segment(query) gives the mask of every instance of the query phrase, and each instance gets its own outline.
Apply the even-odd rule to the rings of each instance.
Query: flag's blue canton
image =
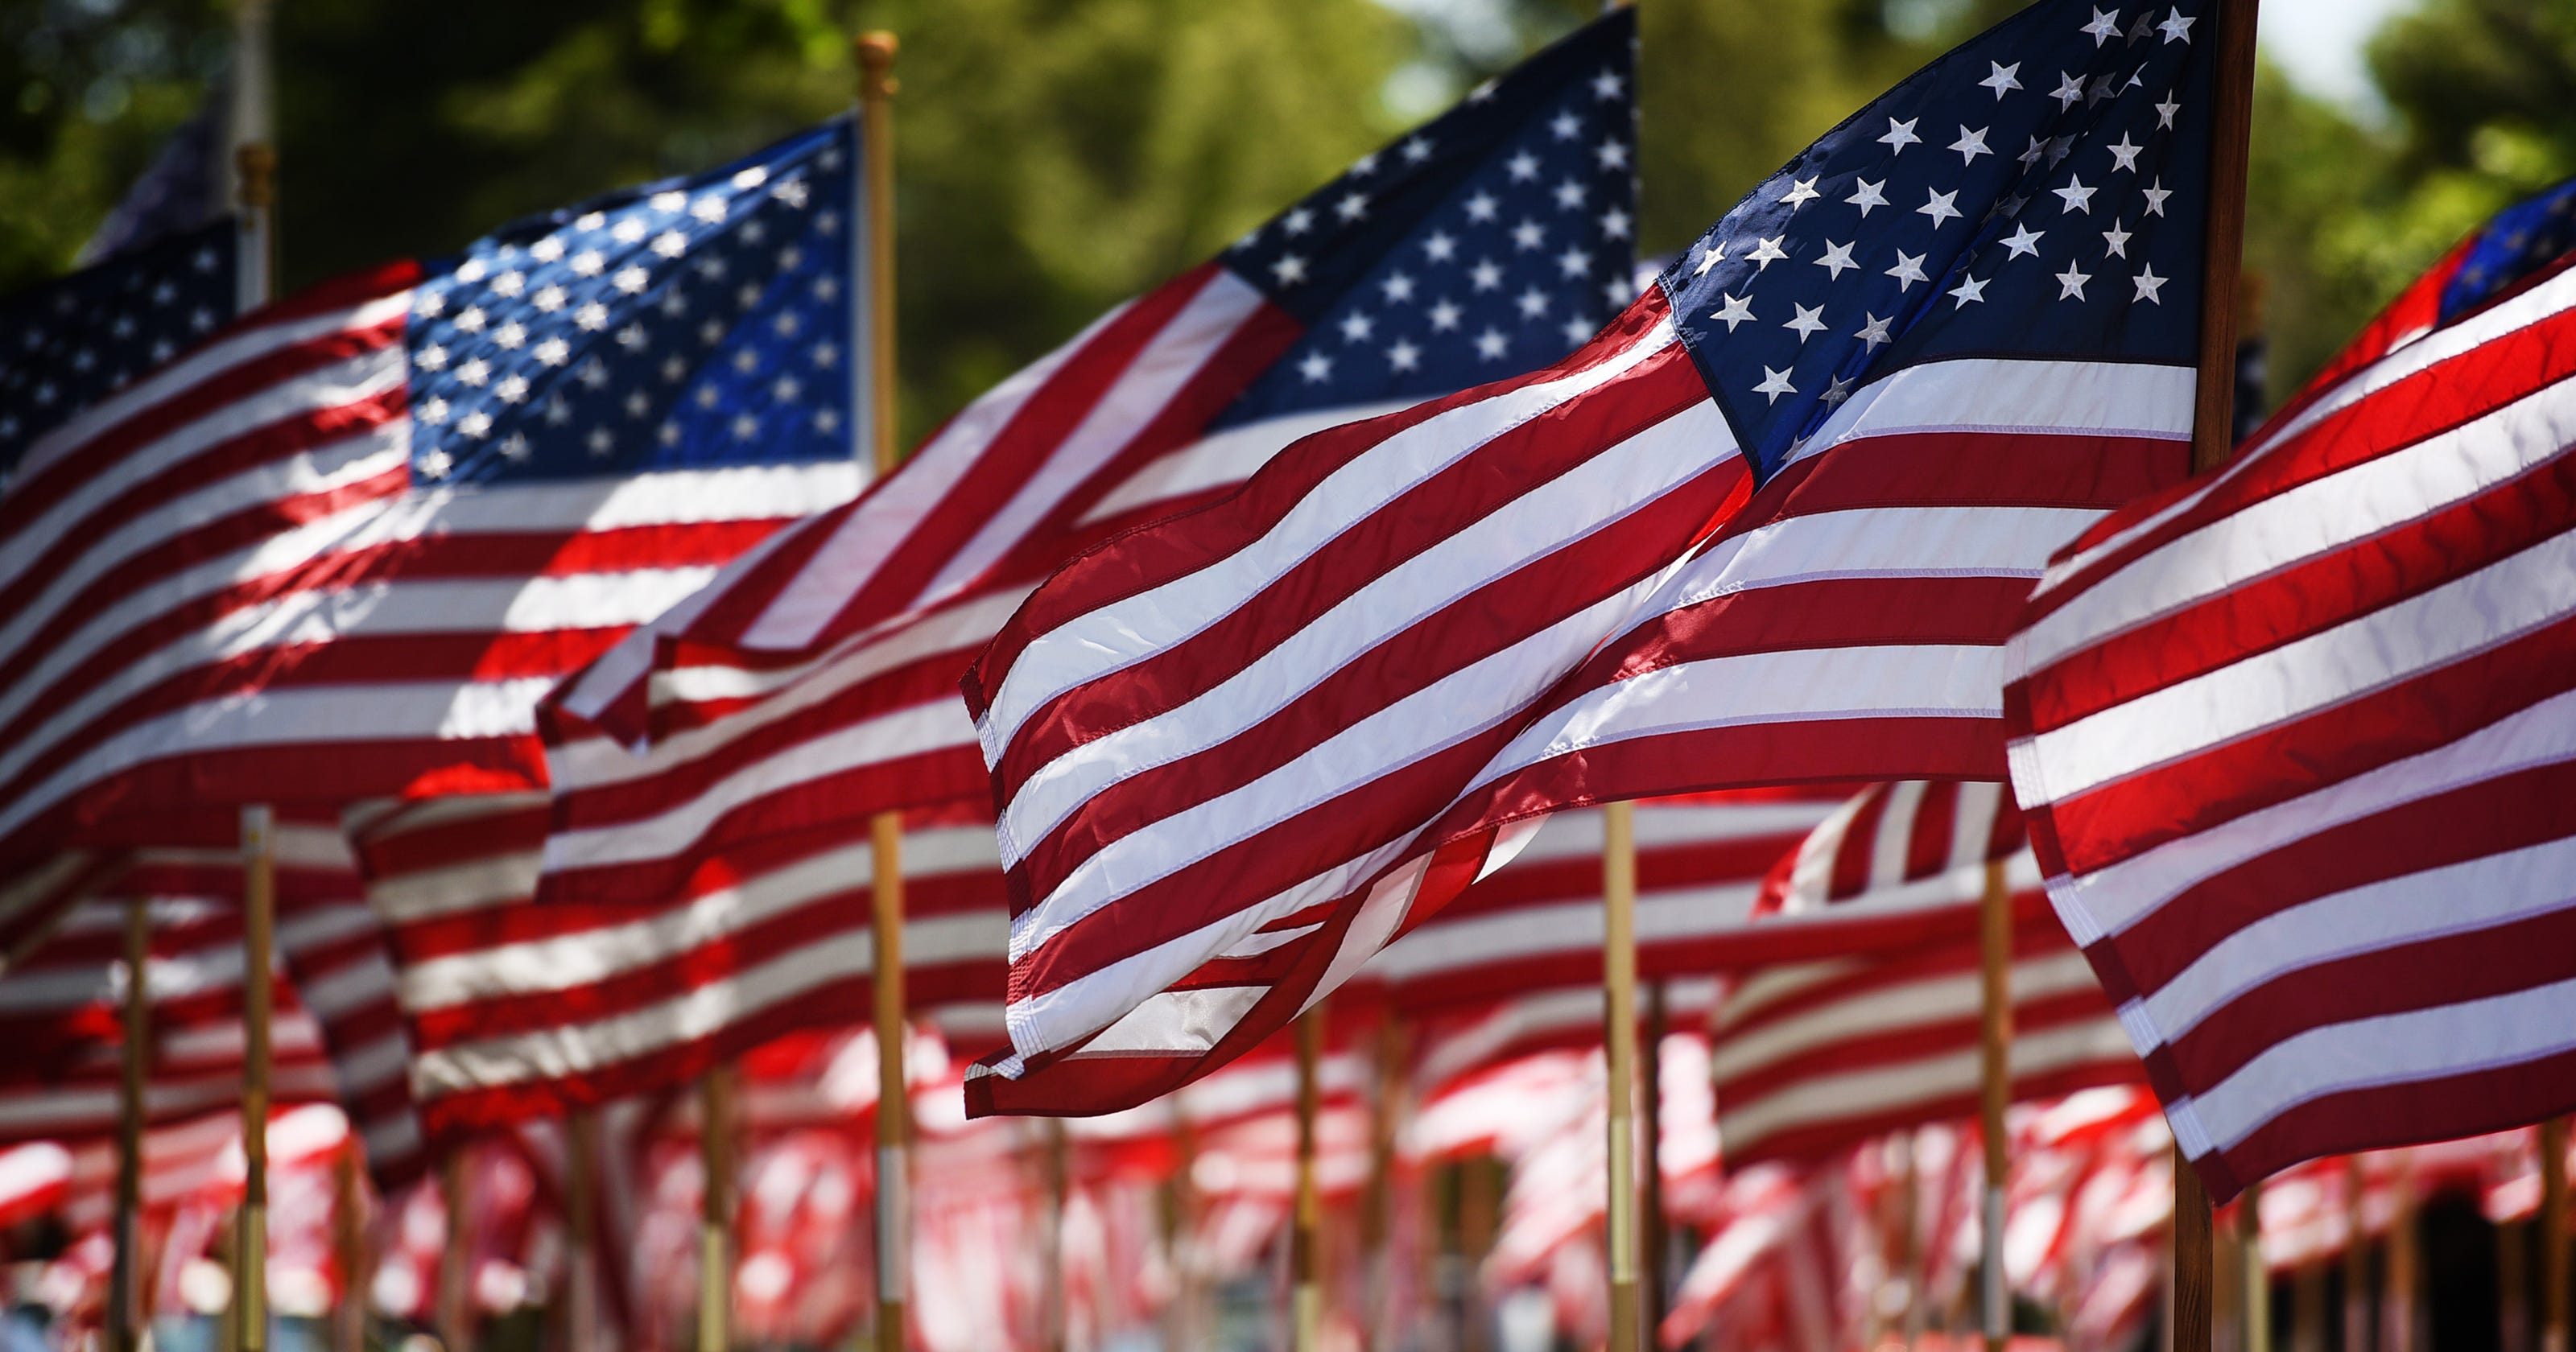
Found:
[[[36,438],[204,338],[233,315],[236,288],[234,226],[229,219],[131,251],[16,296],[0,307],[0,479],[5,477]]]
[[[185,232],[198,230],[229,214],[225,199],[223,170],[230,99],[227,84],[217,83],[204,94],[198,111],[168,138],[150,166],[139,176],[85,245],[80,260],[84,265]]]
[[[2576,247],[2576,180],[2571,180],[2499,213],[2479,232],[2441,295],[2438,323],[2446,324],[2513,286]]]
[[[1662,278],[1684,340],[1762,478],[1776,472],[1851,393],[1904,365],[1957,356],[2184,363],[2195,361],[2216,40],[2191,6],[2113,7],[2042,0],[1909,79],[1820,140],[1726,215]]]
[[[1634,16],[1624,10],[1596,21],[1479,90],[1450,112],[1371,156],[1237,243],[1223,261],[1306,326],[1300,340],[1217,421],[1224,427],[1314,408],[1417,401],[1548,365],[1580,345],[1631,300],[1635,207]]]
[[[709,174],[639,188],[495,233],[417,290],[407,338],[415,484],[479,483],[845,458],[852,454],[852,186],[856,163],[852,124],[844,119]]]

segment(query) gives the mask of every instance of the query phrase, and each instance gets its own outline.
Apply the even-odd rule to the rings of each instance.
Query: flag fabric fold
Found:
[[[2067,548],[2034,593],[2007,656],[2012,773],[2057,910],[2115,1001],[2186,1152],[2218,1199],[2303,1158],[2474,1134],[2567,1112],[2576,1044],[2565,1031],[2576,978],[2567,943],[2576,723],[2566,645],[2576,626],[2569,543],[2576,278],[2567,269],[2565,220],[2576,190],[2564,187],[2505,214],[2450,255],[2222,469],[2105,521]]]
[[[1170,1087],[1250,1045],[1510,854],[1514,824],[1566,806],[1741,785],[1901,777],[2001,778],[2000,654],[2020,601],[2052,550],[2120,503],[2181,477],[2191,421],[2214,67],[2194,15],[2109,23],[2089,5],[2038,3],[1911,77],[1766,180],[1602,334],[1555,368],[1306,438],[1230,497],[1091,550],[1036,589],[968,672],[965,688],[993,779],[1015,902],[1009,1054],[968,1083],[975,1111],[1089,1111]]]

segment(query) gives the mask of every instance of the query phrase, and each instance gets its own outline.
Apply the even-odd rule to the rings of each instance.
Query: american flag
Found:
[[[671,1089],[706,1069],[792,1031],[864,1023],[871,1010],[870,842],[825,833],[773,838],[693,877],[660,904],[532,903],[549,809],[545,795],[529,793],[367,803],[351,810],[346,825],[367,880],[367,899],[388,934],[401,1013],[416,1051],[409,1068],[428,1136],[440,1141],[632,1095]],[[1007,939],[1006,893],[987,817],[977,812],[922,812],[904,835],[906,997],[924,1017],[961,1019],[985,1047],[997,1042]]]
[[[6,485],[31,447],[50,431],[201,342],[234,317],[236,301],[236,227],[229,217],[140,244],[63,277],[0,301],[0,485]]]
[[[855,151],[847,121],[806,133],[711,174],[656,184],[500,230],[440,266],[403,265],[325,285],[263,310],[47,434],[29,448],[0,505],[0,841],[13,862],[79,839],[153,844],[179,807],[452,791],[542,783],[533,706],[553,684],[787,520],[856,491],[850,306]]]
[[[275,960],[317,1027],[334,1076],[339,1104],[365,1148],[366,1166],[380,1191],[390,1193],[422,1175],[430,1159],[409,1090],[411,1046],[399,1012],[388,936],[365,903],[363,885],[334,811],[299,806],[280,812],[274,831]],[[196,899],[231,908],[241,905],[245,872],[238,846],[192,847],[166,845],[121,856],[104,886],[115,895]]]
[[[561,707],[652,755],[630,756],[575,726],[553,756],[561,827],[548,847],[547,898],[653,899],[702,861],[765,833],[860,820],[875,810],[986,796],[987,778],[954,686],[974,654],[1051,568],[1124,529],[1226,495],[1279,448],[1307,433],[1540,366],[1574,349],[1627,300],[1634,203],[1633,17],[1618,13],[1581,30],[1345,172],[1211,260],[1117,310],[970,405],[862,501],[799,524],[570,684]]]
[[[2010,1091],[2017,1100],[2139,1080],[2142,1072],[2093,975],[2050,912],[2018,822],[1995,785],[1909,782],[1873,786],[1775,872],[1764,899],[1765,912],[1787,918],[1820,910],[1896,916],[1902,923],[1879,934],[1857,925],[1844,933],[1869,936],[1838,955],[1762,966],[1729,986],[1710,1021],[1721,1128],[1733,1163],[1779,1158],[1814,1160],[1891,1130],[1974,1112],[1982,1085],[1980,903],[1989,858],[2003,862],[2012,894]]]
[[[1482,872],[1499,826],[1559,807],[1744,784],[1906,776],[2001,777],[2000,655],[2015,609],[2051,548],[2129,497],[2180,476],[2191,417],[2215,65],[2199,18],[2046,0],[1938,61],[1858,113],[1758,188],[1595,341],[1553,369],[1305,440],[1226,501],[1131,535],[1073,562],[1033,595],[968,673],[967,692],[994,777],[1014,895],[1012,1055],[970,1084],[978,1111],[1076,1111],[1159,1091],[1264,1035]]]
[[[1603,943],[1603,824],[1598,809],[1581,809],[1548,816],[1511,862],[1465,891],[1459,899],[1377,955],[1358,979],[1382,984],[1390,1001],[1408,1010],[1569,990],[1586,992],[1597,1031]],[[1648,981],[1710,973],[1726,964],[1727,940],[1744,932],[1768,871],[1843,803],[1841,789],[1739,790],[1650,801],[1635,809],[1638,888],[1635,925],[1639,975]]]
[[[0,1034],[13,1051],[0,1075],[0,1140],[76,1142],[113,1137],[119,1117],[126,906],[122,899],[94,899],[70,908],[50,941],[0,980]],[[237,1123],[242,1081],[244,968],[239,910],[228,902],[202,897],[147,898],[151,926],[146,973],[151,1051],[142,1120],[153,1128],[229,1111]],[[291,981],[273,976],[272,1099],[279,1104],[334,1102],[336,1087],[319,1028],[297,1000]]]
[[[2541,1119],[2571,1108],[2570,847],[2576,844],[2576,709],[2567,426],[2576,413],[2576,283],[2563,252],[2575,189],[2562,188],[2502,215],[2418,284],[2222,470],[2117,515],[2070,546],[2035,592],[2009,656],[2013,776],[2060,916],[2102,977],[2191,1158],[2217,1200],[2300,1159],[2369,1147],[2443,1139]]]

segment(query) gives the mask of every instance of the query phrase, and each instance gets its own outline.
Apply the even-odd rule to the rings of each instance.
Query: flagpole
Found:
[[[2539,1144],[2542,1193],[2539,1213],[2541,1285],[2541,1352],[2568,1352],[2569,1316],[2568,1263],[2570,1246],[2566,1160],[2568,1137],[2567,1118],[2553,1118],[2540,1125]]]
[[[274,815],[266,805],[243,808],[240,819],[244,870],[244,958],[243,987],[244,1062],[241,1116],[245,1171],[243,1200],[238,1210],[233,1298],[236,1317],[234,1346],[242,1352],[265,1352],[267,1324],[265,1281],[267,1185],[267,1125],[270,1090],[272,976],[271,963],[274,904]]]
[[[121,1072],[116,1143],[117,1169],[114,1232],[115,1249],[108,1302],[108,1345],[112,1352],[136,1352],[141,1334],[139,1205],[141,1189],[144,1100],[149,1052],[149,911],[146,899],[136,896],[126,901],[124,938],[125,984],[121,1037]]]
[[[2242,1292],[2240,1303],[2243,1331],[2241,1343],[2244,1352],[2272,1352],[2272,1339],[2269,1277],[2263,1250],[2260,1217],[2262,1186],[2259,1180],[2247,1187],[2238,1204],[2237,1223]]]
[[[1980,906],[1981,938],[1981,1121],[1985,1170],[1981,1233],[1981,1313],[1985,1347],[1990,1352],[2002,1352],[2011,1331],[2007,1275],[2003,1261],[2008,1161],[2005,1118],[2010,1098],[2010,1044],[2012,1036],[2010,977],[2013,934],[2013,908],[2003,859],[1987,862]]]
[[[696,1352],[728,1352],[730,1341],[730,1304],[732,1292],[733,1161],[731,1148],[733,1127],[731,1074],[728,1066],[710,1067],[700,1078],[700,1142],[704,1180],[702,1198],[699,1311]]]
[[[1383,1349],[1396,1345],[1394,1325],[1398,1267],[1394,1254],[1395,1166],[1404,1080],[1405,1028],[1399,1016],[1390,1010],[1378,1026],[1374,1049],[1376,1078],[1374,1111],[1371,1124],[1369,1191],[1364,1208],[1362,1245],[1371,1265],[1370,1345]]]
[[[1653,1341],[1666,1312],[1668,1226],[1660,1167],[1662,1106],[1661,1053],[1667,1030],[1667,990],[1663,980],[1648,983],[1643,1053],[1642,1088],[1643,1141],[1640,1154],[1641,1320],[1642,1338]]]
[[[1066,1352],[1069,1340],[1068,1292],[1065,1277],[1065,1215],[1069,1197],[1070,1175],[1069,1144],[1062,1118],[1042,1119],[1045,1150],[1045,1190],[1043,1294],[1041,1316],[1044,1322],[1039,1346],[1046,1352]]]
[[[2360,1156],[2352,1155],[2344,1157],[2344,1198],[2346,1243],[2343,1255],[2344,1300],[2343,1321],[2343,1352],[2369,1352],[2371,1323],[2368,1291],[2369,1259],[2365,1220],[2366,1181]]]
[[[903,880],[901,858],[902,818],[900,812],[880,812],[871,821],[873,856],[872,908],[874,1028],[879,1064],[879,1097],[876,1115],[875,1243],[878,1286],[876,1345],[880,1352],[904,1352],[908,1266],[908,1082],[904,1066]],[[861,185],[865,268],[854,291],[865,296],[864,332],[868,377],[865,399],[871,463],[876,477],[891,473],[898,462],[893,185],[891,100],[897,86],[891,72],[899,43],[892,33],[872,30],[853,42],[860,75],[860,164],[853,180]]]
[[[441,1164],[441,1191],[445,1221],[445,1232],[435,1280],[433,1318],[438,1338],[445,1352],[472,1352],[473,1333],[467,1265],[471,1254],[468,1223],[467,1150],[462,1146],[451,1148]]]
[[[1322,1301],[1321,1280],[1321,1199],[1317,1174],[1320,1058],[1324,1029],[1324,1008],[1320,1003],[1302,1012],[1295,1024],[1295,1110],[1296,1144],[1290,1260],[1291,1304],[1291,1352],[1319,1352],[1321,1345]]]
[[[1604,945],[1603,950],[1607,1115],[1607,1186],[1606,1213],[1609,1283],[1609,1352],[1642,1352],[1633,1102],[1636,1068],[1636,962],[1634,932],[1636,873],[1633,803],[1622,801],[1603,806]]]
[[[2383,1324],[2379,1345],[2383,1352],[2418,1352],[2420,1345],[2416,1335],[2421,1264],[2416,1228],[2417,1206],[2415,1167],[2411,1150],[2400,1154],[2394,1189],[2395,1203],[2386,1252],[2386,1274],[2382,1313]]]
[[[353,1132],[333,1160],[334,1197],[333,1204],[335,1261],[341,1276],[341,1290],[333,1311],[333,1344],[336,1352],[363,1352],[367,1284],[363,1191],[360,1183],[362,1144]]]
[[[598,1352],[599,1266],[596,1178],[599,1117],[593,1108],[574,1109],[566,1123],[566,1217],[568,1234],[566,1335],[569,1352]]]
[[[1459,1243],[1465,1276],[1459,1345],[1463,1352],[1491,1352],[1493,1324],[1483,1304],[1482,1266],[1494,1242],[1499,1208],[1496,1192],[1495,1162],[1491,1157],[1479,1156],[1462,1161],[1459,1167]]]
[[[2233,451],[2233,399],[2236,370],[2238,303],[2259,0],[2221,0],[2218,7],[2217,79],[2214,112],[2191,465],[2195,473],[2216,469]],[[2175,1352],[2209,1352],[2213,1249],[2208,1195],[2178,1143],[2175,1156],[2174,1243]]]

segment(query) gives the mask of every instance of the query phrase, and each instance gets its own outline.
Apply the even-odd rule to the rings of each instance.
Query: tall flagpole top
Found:
[[[861,89],[862,97],[874,99],[889,97],[896,92],[897,83],[890,73],[899,45],[898,37],[891,32],[876,30],[858,35],[852,42],[862,74]]]

